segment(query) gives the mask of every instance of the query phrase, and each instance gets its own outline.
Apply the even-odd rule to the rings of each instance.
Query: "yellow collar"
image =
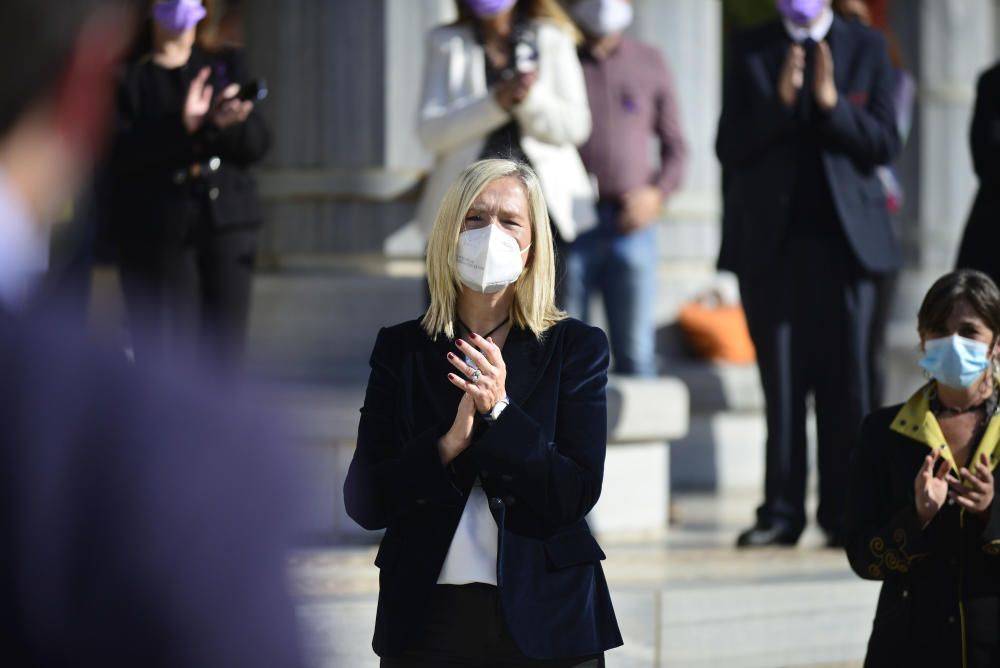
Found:
[[[949,463],[956,473],[960,469],[937,421],[929,406],[931,390],[933,389],[933,380],[918,390],[902,407],[893,420],[891,426],[892,430],[926,445],[932,449],[940,449],[942,455]],[[985,453],[990,456],[991,468],[995,468],[1000,460],[1000,410],[990,420],[971,462],[977,462],[981,454]]]

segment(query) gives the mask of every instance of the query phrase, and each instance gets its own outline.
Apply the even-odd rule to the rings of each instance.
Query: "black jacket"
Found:
[[[419,627],[476,475],[480,478],[499,528],[498,585],[504,615],[514,640],[526,655],[540,659],[590,655],[622,644],[600,561],[605,557],[583,519],[600,496],[606,447],[606,387],[609,352],[604,332],[571,319],[552,326],[540,344],[530,332],[513,327],[503,348],[510,404],[493,426],[482,425],[471,446],[446,469],[440,463],[436,443],[452,424],[462,393],[446,379],[452,368],[445,356],[455,346],[443,337],[434,342],[415,320],[380,330],[371,358],[372,369],[359,428],[357,447],[344,488],[347,513],[366,529],[387,528],[375,563],[381,568],[379,602],[373,646],[378,655],[389,656],[405,651]]]
[[[736,36],[730,49],[716,149],[723,171],[724,197],[723,237],[718,266],[746,277],[773,264],[791,225],[802,224],[791,216],[792,184],[796,177],[800,115],[782,104],[777,93],[777,80],[790,43],[782,23],[776,21]],[[886,209],[884,191],[876,175],[875,167],[892,162],[900,148],[892,97],[892,71],[883,39],[875,30],[836,17],[827,38],[833,55],[838,103],[828,115],[817,111],[808,123],[818,138],[822,167],[833,202],[836,217],[857,260],[865,270],[877,273],[895,271],[901,264],[901,252]]]
[[[966,226],[957,261],[957,268],[972,268],[985,272],[996,282],[1000,282],[1000,261],[995,250],[1000,242],[1000,142],[1000,63],[989,69],[981,75],[978,82],[976,104],[970,131],[970,142],[973,165],[980,184]]]
[[[187,237],[195,227],[213,229],[258,224],[261,218],[255,180],[248,168],[263,158],[270,145],[270,135],[256,107],[246,121],[221,130],[207,121],[197,133],[188,134],[180,118],[187,86],[203,67],[211,67],[210,83],[217,97],[228,83],[242,84],[250,80],[238,51],[211,53],[195,47],[188,63],[177,71],[162,70],[148,57],[125,67],[119,87],[118,118],[110,162],[115,187],[113,196],[116,236],[127,245],[140,244],[157,245]],[[196,163],[200,165],[200,175],[192,178],[189,168]]]
[[[989,522],[947,504],[923,531],[920,527],[914,503],[914,480],[932,446],[939,449],[944,440],[933,414],[929,413],[925,387],[906,404],[881,409],[866,417],[853,458],[847,517],[847,553],[852,569],[862,578],[883,581],[865,665],[871,667],[912,665],[941,667],[962,666],[963,650],[969,668],[1000,666],[1000,495],[995,497]],[[1000,457],[1000,416],[993,416],[979,447],[991,455],[995,474]]]

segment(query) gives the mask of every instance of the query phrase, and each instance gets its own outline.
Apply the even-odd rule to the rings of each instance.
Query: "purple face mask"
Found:
[[[798,25],[807,25],[817,18],[826,6],[826,0],[777,0],[777,7],[780,13],[788,20]]]
[[[467,7],[479,18],[488,18],[496,15],[514,5],[517,0],[464,0]]]
[[[206,16],[206,10],[202,5],[200,0],[166,0],[155,5],[153,11],[154,18],[158,24],[168,31],[174,33],[182,33],[192,28]]]

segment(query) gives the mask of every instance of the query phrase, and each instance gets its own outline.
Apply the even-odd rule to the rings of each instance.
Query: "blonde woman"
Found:
[[[606,378],[610,352],[603,331],[565,317],[554,305],[554,260],[546,206],[536,174],[526,165],[508,160],[483,160],[466,169],[446,193],[433,228],[426,261],[432,305],[422,318],[380,330],[371,358],[372,369],[359,428],[357,447],[344,488],[347,513],[366,529],[387,529],[375,561],[380,572],[380,594],[373,646],[385,666],[603,666],[603,652],[622,643],[600,562],[605,557],[583,519],[600,496],[606,445]]]
[[[585,83],[576,48],[582,36],[555,0],[455,0],[458,20],[434,29],[428,33],[418,131],[422,144],[436,156],[416,215],[424,235],[429,235],[441,199],[456,177],[474,160],[490,158],[510,158],[528,163],[539,176],[558,241],[567,243],[596,223],[592,185],[576,149],[591,135],[591,119]]]

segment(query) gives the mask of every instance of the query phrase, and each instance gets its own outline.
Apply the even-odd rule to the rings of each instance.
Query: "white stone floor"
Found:
[[[626,645],[607,654],[609,668],[684,667],[861,666],[879,585],[858,579],[849,569],[843,551],[824,549],[820,532],[809,528],[796,548],[738,552],[731,547],[737,532],[753,520],[754,495],[704,495],[674,494],[675,525],[662,534],[600,537],[608,557],[604,564]],[[293,569],[308,652],[315,668],[365,668],[379,665],[370,647],[377,590],[377,570],[372,564],[375,546],[355,546],[301,551],[296,557]]]

